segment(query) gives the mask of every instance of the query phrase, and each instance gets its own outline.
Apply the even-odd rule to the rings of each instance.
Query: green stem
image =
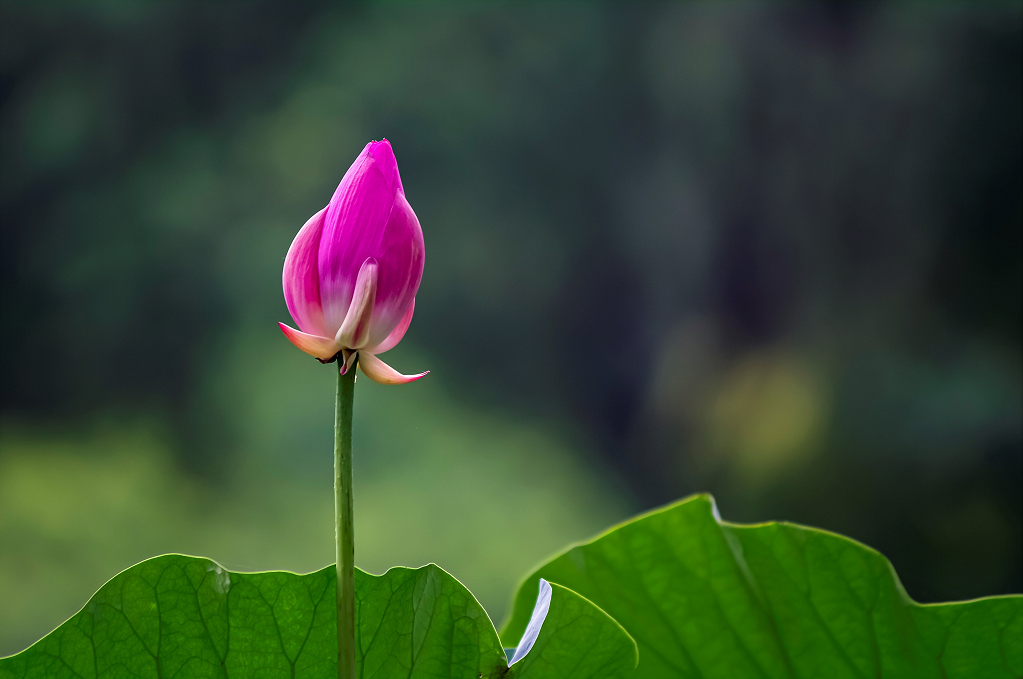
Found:
[[[338,376],[336,404],[334,464],[335,468],[335,525],[336,547],[338,656],[338,679],[356,679],[356,673],[353,506],[352,485],[352,425],[353,403],[357,358],[346,374]]]

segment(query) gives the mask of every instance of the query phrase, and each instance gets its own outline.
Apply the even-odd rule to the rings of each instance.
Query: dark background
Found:
[[[464,580],[499,619],[516,578],[546,553],[628,515],[698,491],[711,491],[729,521],[792,520],[848,534],[888,555],[914,599],[935,601],[1021,591],[1023,203],[1023,14],[1020,3],[801,5],[570,4],[393,6],[239,3],[0,4],[0,319],[0,600],[0,652],[17,650],[57,624],[121,567],[163,551],[200,551],[236,568],[316,568],[330,562],[331,373],[292,348],[275,327],[288,318],[280,288],[281,265],[291,239],[308,216],[324,205],[349,164],[369,139],[390,138],[427,242],[427,264],[411,331],[389,360],[401,371],[434,370],[426,382],[386,389],[358,384],[357,501],[360,565],[437,562]]]

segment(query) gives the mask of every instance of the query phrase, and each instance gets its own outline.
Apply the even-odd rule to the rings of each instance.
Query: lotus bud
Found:
[[[369,143],[345,174],[328,205],[310,218],[297,234],[284,260],[283,287],[288,309],[299,331],[281,323],[281,330],[296,347],[324,362],[339,361],[341,374],[346,374],[358,356],[358,365],[370,379],[386,385],[411,382],[428,374],[401,375],[376,356],[394,347],[402,339],[412,320],[416,295],[424,270],[425,250],[421,226],[405,196],[391,145],[387,140]]]

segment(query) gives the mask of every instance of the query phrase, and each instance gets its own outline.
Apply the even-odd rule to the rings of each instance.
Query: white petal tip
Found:
[[[422,373],[414,375],[404,375],[399,373],[374,355],[360,351],[360,356],[359,365],[367,376],[372,380],[381,384],[404,384],[418,380],[427,375],[431,371],[426,371]]]
[[[316,336],[298,331],[283,323],[279,323],[279,326],[287,338],[298,348],[308,354],[322,361],[326,361],[334,357],[339,348],[334,341],[328,338]]]

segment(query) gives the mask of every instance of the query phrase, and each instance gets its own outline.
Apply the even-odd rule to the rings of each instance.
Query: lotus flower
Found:
[[[300,331],[281,323],[280,328],[295,346],[325,363],[338,359],[341,373],[346,374],[358,356],[358,365],[370,379],[383,384],[407,383],[423,377],[427,372],[409,376],[400,374],[376,356],[394,347],[402,339],[411,322],[416,294],[424,269],[425,249],[420,223],[406,199],[391,145],[387,140],[369,143],[345,174],[328,205],[310,218],[298,232],[284,260],[283,289],[289,311]]]

